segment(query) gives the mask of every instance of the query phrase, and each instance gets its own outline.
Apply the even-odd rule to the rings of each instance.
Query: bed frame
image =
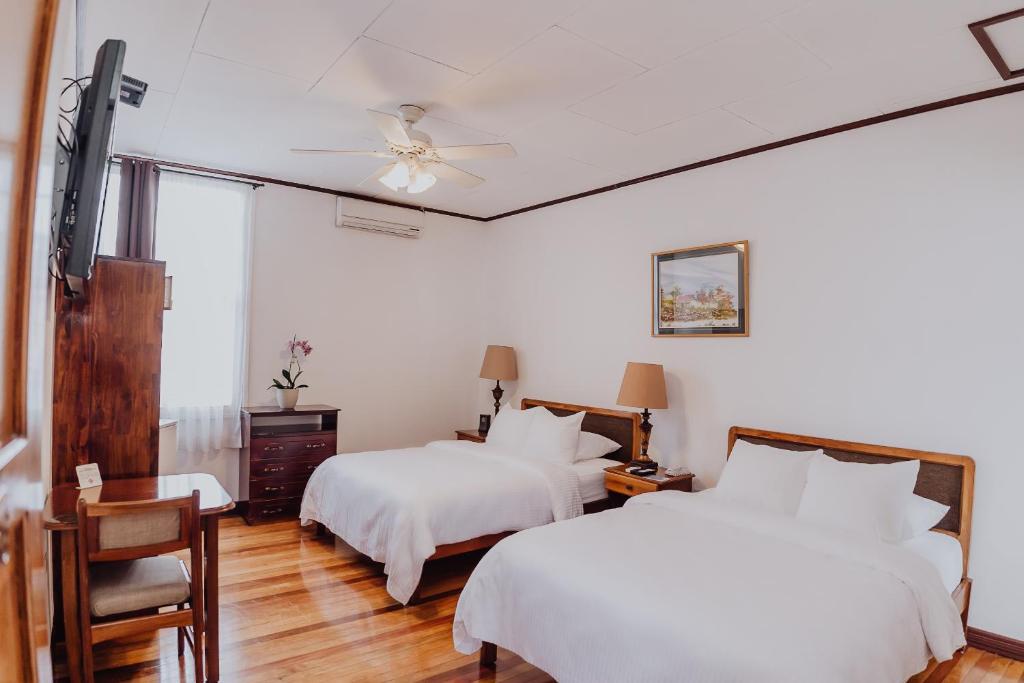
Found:
[[[922,461],[914,493],[950,506],[950,511],[933,529],[952,536],[960,542],[963,552],[963,571],[961,581],[952,595],[966,629],[972,580],[967,576],[971,531],[975,464],[972,458],[966,456],[852,442],[735,426],[729,429],[727,459],[737,439],[760,445],[767,445],[785,450],[802,451],[822,449],[829,456],[842,461],[866,463],[889,463],[913,459]],[[962,649],[950,660],[938,665],[932,660],[927,669],[911,679],[911,683],[933,683],[943,680],[956,664],[962,654]],[[496,664],[497,649],[494,643],[483,642],[480,652],[480,666],[493,670]]]
[[[974,460],[967,456],[851,442],[734,426],[729,431],[728,451],[729,455],[737,439],[760,445],[765,445],[788,450],[801,451],[822,449],[827,455],[841,461],[865,463],[887,463],[916,459],[921,462],[915,493],[950,506],[949,513],[932,529],[956,538],[962,546],[963,568],[961,581],[952,594],[966,631],[972,581],[967,575],[970,547],[975,467]],[[915,683],[929,683],[943,680],[956,664],[962,654],[962,649],[950,660],[937,665],[933,659],[925,670],[910,680]]]
[[[525,398],[523,398],[520,406],[522,410],[541,406],[560,417],[581,412],[586,413],[582,423],[582,430],[599,434],[620,443],[621,449],[603,457],[624,462],[634,459],[639,452],[640,444],[640,414],[633,412]],[[516,531],[506,531],[451,544],[439,545],[428,561],[490,547]],[[585,513],[600,511],[606,507],[605,501],[596,501],[583,507]]]

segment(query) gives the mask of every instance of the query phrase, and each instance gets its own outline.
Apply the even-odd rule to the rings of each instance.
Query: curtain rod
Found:
[[[249,185],[254,189],[260,188],[265,186],[265,184],[226,176],[183,170],[156,162],[156,164],[162,172],[174,173],[189,176],[214,179]],[[145,160],[140,158],[123,155],[115,155],[115,159],[110,163],[120,165],[124,159],[133,160]]]

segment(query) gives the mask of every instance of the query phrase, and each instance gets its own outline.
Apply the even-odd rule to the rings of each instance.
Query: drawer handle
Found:
[[[278,513],[283,512],[283,508],[280,507],[272,509],[266,509],[261,512],[262,515],[269,515]]]
[[[326,442],[322,441],[319,443],[315,444],[311,444],[307,443],[305,446],[306,449],[316,449],[326,447]]]
[[[307,471],[313,470],[316,469],[317,465],[315,464],[310,464],[308,465],[307,466]]]
[[[264,452],[271,452],[282,451],[286,448],[282,445],[275,445],[273,446],[269,445],[264,447]]]
[[[270,473],[284,471],[285,467],[283,466],[279,466],[275,467],[265,467],[263,471],[266,473]]]
[[[284,490],[284,486],[268,486],[264,487],[265,492],[275,492]]]

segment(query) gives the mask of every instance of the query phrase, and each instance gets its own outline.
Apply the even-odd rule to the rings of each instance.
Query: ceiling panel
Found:
[[[148,83],[150,87],[172,93],[177,90],[189,59],[191,49],[201,24],[208,0],[182,0],[170,3],[159,0],[94,0],[87,3],[82,33],[82,57],[86,73],[90,73],[98,49],[104,40],[111,38],[125,40],[127,47],[123,72]]]
[[[742,32],[689,54],[599,94],[572,107],[573,110],[614,127],[634,133],[641,133],[693,115],[828,70],[826,65],[775,28],[765,25]]]
[[[409,103],[428,108],[441,94],[470,79],[468,74],[436,62],[367,38],[359,38],[353,46],[336,62],[311,91],[312,95],[349,103],[364,107],[394,112],[398,105]]]
[[[368,36],[473,74],[477,74],[506,54],[552,26],[579,6],[583,0],[519,0],[512,2],[504,0],[396,0],[374,23],[367,32]]]
[[[282,2],[278,0],[212,0],[194,49],[200,52],[236,61],[313,83],[326,71],[388,4],[388,0],[304,0],[300,2]]]
[[[985,29],[1009,67],[1011,71],[1024,69],[1024,17],[1017,18],[990,26]]]
[[[801,0],[691,0],[684,2],[666,2],[662,0],[635,0],[629,3],[618,0],[595,0],[558,24],[583,37],[598,43],[631,60],[648,67],[659,66],[683,54],[756,24],[806,2]]]
[[[156,155],[159,140],[174,100],[174,95],[149,88],[146,93],[143,107],[120,106],[117,110],[114,131],[114,150],[121,153],[144,155]]]
[[[833,66],[847,65],[869,59],[892,57],[903,54],[908,43],[914,43],[927,36],[958,28],[962,30],[969,23],[1019,6],[1021,0],[983,0],[968,2],[961,0],[843,0],[818,0],[806,4],[773,20],[785,32]]]
[[[432,113],[437,117],[496,134],[524,125],[545,114],[562,108],[642,72],[642,68],[562,29],[552,28],[509,55],[483,73],[446,95]]]

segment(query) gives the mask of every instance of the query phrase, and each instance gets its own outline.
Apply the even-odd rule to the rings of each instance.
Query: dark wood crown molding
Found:
[[[144,157],[118,154],[115,159],[142,159],[154,161],[163,167],[242,179],[259,183],[273,184],[381,204],[481,222],[488,222],[608,192],[674,175],[816,139],[925,113],[1024,91],[1024,82],[954,97],[871,117],[768,143],[650,174],[490,216],[477,216],[423,206],[416,206],[356,193],[294,182],[271,177]]]
[[[989,35],[986,29],[993,25],[1016,19],[1024,19],[1024,8],[1022,8],[968,24],[967,26],[1004,81],[1024,75],[1024,67],[1013,69],[1009,66]]]

